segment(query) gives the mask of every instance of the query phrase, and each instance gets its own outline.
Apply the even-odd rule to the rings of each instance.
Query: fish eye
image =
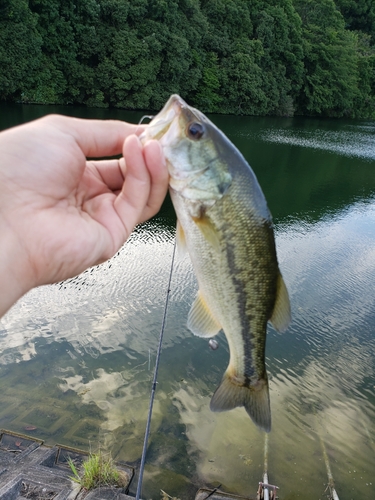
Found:
[[[199,140],[203,135],[205,131],[204,127],[201,123],[195,122],[188,124],[188,129],[187,129],[189,137],[194,140]]]

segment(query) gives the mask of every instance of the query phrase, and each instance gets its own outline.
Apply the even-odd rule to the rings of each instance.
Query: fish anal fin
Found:
[[[176,233],[176,240],[178,251],[181,257],[185,254],[187,250],[185,233],[179,220],[177,220]]]
[[[288,292],[285,284],[281,274],[279,274],[277,282],[277,292],[276,299],[272,315],[270,321],[274,327],[278,332],[284,332],[288,327],[290,323],[291,319],[291,310]]]
[[[264,379],[258,381],[256,385],[244,386],[237,383],[226,371],[220,385],[215,392],[211,400],[210,407],[212,411],[217,412],[225,411],[244,406],[248,414],[254,423],[262,430],[269,433],[271,429],[271,417],[268,381]]]
[[[188,320],[187,327],[191,330],[193,334],[200,337],[207,338],[215,336],[221,329],[221,325],[216,321],[211,312],[200,291],[198,291],[197,295],[191,307],[190,311],[188,315]]]

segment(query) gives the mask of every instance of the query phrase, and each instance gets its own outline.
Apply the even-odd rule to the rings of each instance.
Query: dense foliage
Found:
[[[257,0],[63,0],[0,0],[0,99],[36,103],[71,103],[102,107],[112,106],[133,109],[159,109],[171,93],[179,93],[190,103],[207,112],[268,115],[290,115],[294,113],[327,116],[375,117],[375,9],[373,0]]]

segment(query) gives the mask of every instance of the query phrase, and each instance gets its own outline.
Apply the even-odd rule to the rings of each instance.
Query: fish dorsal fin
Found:
[[[193,303],[188,316],[188,321],[187,325],[194,335],[205,338],[213,337],[221,330],[221,326],[214,318],[211,313],[211,312],[200,291],[198,291],[197,295]]]
[[[287,328],[291,320],[291,311],[289,297],[287,289],[281,274],[279,273],[277,284],[277,292],[276,299],[272,315],[270,321],[274,327],[278,332],[284,332]]]
[[[208,217],[203,216],[201,217],[194,217],[193,219],[195,223],[203,235],[205,239],[210,245],[212,247],[219,253],[220,247],[220,243],[217,231],[216,231],[214,226]]]
[[[176,233],[176,238],[177,246],[179,254],[181,257],[185,254],[187,250],[185,233],[179,220],[177,220]]]

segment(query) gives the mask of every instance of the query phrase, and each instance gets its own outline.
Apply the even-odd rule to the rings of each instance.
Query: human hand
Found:
[[[84,120],[55,115],[51,115],[30,123],[0,133],[0,267],[3,283],[0,287],[0,314],[10,307],[13,302],[34,286],[60,281],[78,274],[87,268],[102,262],[113,256],[129,236],[135,225],[148,219],[157,213],[167,192],[168,175],[160,145],[157,141],[151,141],[142,146],[137,136],[143,131],[145,127],[117,121]],[[119,155],[122,151],[123,158],[88,162],[86,158],[97,158]],[[4,285],[8,286],[8,291],[2,290]]]

